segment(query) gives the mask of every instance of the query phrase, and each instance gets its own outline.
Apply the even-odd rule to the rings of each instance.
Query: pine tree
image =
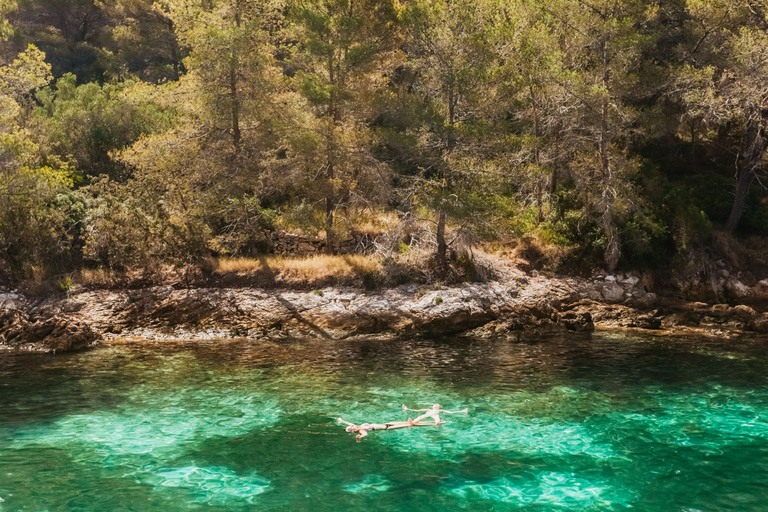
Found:
[[[731,233],[737,228],[745,210],[749,188],[761,172],[768,143],[766,128],[768,119],[768,3],[759,0],[744,2],[728,0],[717,2],[692,0],[687,3],[688,28],[689,40],[681,49],[685,63],[678,71],[674,89],[687,111],[692,112],[708,126],[728,131],[734,126],[741,141],[740,147],[735,151],[739,165],[733,203],[724,228]]]
[[[307,0],[296,2],[293,8],[299,42],[292,61],[297,89],[306,101],[308,117],[302,121],[301,136],[295,138],[295,161],[305,177],[311,176],[303,192],[313,202],[315,194],[308,192],[312,189],[321,194],[328,253],[334,253],[337,209],[349,205],[353,194],[362,194],[361,200],[368,199],[363,183],[370,182],[380,189],[386,187],[386,171],[370,152],[370,125],[375,94],[385,86],[387,73],[398,60],[399,2],[391,0]]]
[[[462,191],[467,191],[467,177],[479,170],[479,164],[469,147],[476,141],[474,137],[484,120],[481,113],[494,96],[493,78],[498,65],[505,27],[510,17],[502,3],[491,1],[450,0],[445,2],[417,1],[411,3],[407,12],[409,36],[405,49],[408,54],[408,75],[411,82],[406,92],[422,111],[406,129],[414,135],[421,152],[422,176],[429,185],[430,202],[437,214],[436,229],[436,257],[439,262],[445,262],[449,243],[446,238],[446,226],[450,216],[460,217],[467,212],[468,204],[462,200]]]

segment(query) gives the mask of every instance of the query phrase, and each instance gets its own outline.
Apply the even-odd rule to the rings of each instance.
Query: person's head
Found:
[[[441,408],[439,404],[434,404],[432,407],[433,410],[439,410]]]

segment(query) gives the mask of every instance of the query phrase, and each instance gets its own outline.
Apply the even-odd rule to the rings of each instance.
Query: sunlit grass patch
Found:
[[[82,269],[79,273],[76,280],[80,284],[85,285],[83,286],[98,285],[108,283],[114,279],[116,273],[114,271],[102,268],[96,269]]]
[[[307,257],[297,258],[274,256],[267,256],[258,259],[248,258],[238,258],[220,259],[216,269],[216,273],[236,273],[243,274],[257,272],[268,272],[285,279],[293,279],[303,281],[309,281],[330,278],[344,279],[348,278],[361,277],[369,273],[378,271],[381,267],[379,259],[371,256],[357,255],[316,255]]]

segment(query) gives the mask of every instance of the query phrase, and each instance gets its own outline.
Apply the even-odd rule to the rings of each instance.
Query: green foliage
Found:
[[[92,83],[76,86],[76,76],[68,74],[56,81],[54,86],[42,89],[35,95],[40,105],[37,111],[36,121],[40,126],[39,130],[44,136],[43,142],[53,153],[67,156],[82,174],[89,176],[106,174],[116,180],[125,180],[130,174],[130,170],[123,163],[112,159],[112,153],[126,148],[143,136],[168,129],[174,124],[175,116],[172,109],[164,109],[156,103],[131,96],[131,90],[136,84],[132,82],[99,85]]]
[[[383,203],[388,184],[386,180],[387,168],[371,155],[371,135],[366,120],[385,84],[380,78],[400,60],[396,45],[399,40],[397,9],[398,2],[391,0],[312,0],[292,3],[291,13],[300,41],[292,56],[292,65],[297,71],[293,80],[295,89],[306,103],[305,114],[295,118],[298,136],[293,135],[287,174],[301,199],[300,208],[315,207],[324,220],[324,227],[331,252],[335,246],[337,209],[357,206],[368,202]],[[316,167],[320,161],[323,167],[320,173]]]
[[[32,43],[45,52],[56,79],[70,72],[79,77],[80,83],[99,82],[135,77],[155,83],[178,78],[183,69],[181,61],[185,53],[176,40],[171,20],[167,18],[152,0],[113,0],[106,2],[90,0],[0,0],[0,40],[12,32],[3,14],[12,9],[10,17],[14,25],[12,40],[20,44]],[[13,9],[17,2],[21,8]]]
[[[18,102],[23,102],[30,94],[34,90],[48,83],[51,78],[50,65],[45,62],[45,54],[30,43],[26,51],[18,55],[11,65],[0,67],[0,93],[11,97]]]
[[[65,294],[69,294],[73,288],[74,284],[72,280],[69,276],[67,276],[58,281],[58,288],[61,293]]]
[[[439,296],[435,297],[435,304],[438,305],[439,305],[444,302],[443,298]]]
[[[768,118],[768,32],[762,3],[731,0],[650,3],[641,1],[501,0],[236,0],[23,0],[0,0],[0,38],[4,65],[0,65],[0,272],[5,275],[64,274],[81,264],[120,269],[153,269],[165,264],[203,264],[214,255],[255,255],[268,250],[267,232],[279,226],[327,236],[330,245],[354,228],[361,211],[378,211],[424,231],[416,243],[435,245],[437,262],[470,280],[483,278],[471,257],[473,244],[522,238],[533,256],[561,268],[691,266],[723,229],[743,237],[768,235],[768,195],[763,187]],[[417,254],[394,233],[389,249],[400,255],[362,278],[366,288],[434,278],[406,260]]]
[[[15,0],[0,0],[0,41],[6,39],[12,32],[12,27],[7,18],[7,16],[17,8],[17,4]]]
[[[230,198],[215,215],[209,215],[208,223],[220,234],[212,239],[209,245],[213,251],[219,255],[226,255],[231,256],[243,254],[254,255],[266,252],[268,244],[265,234],[265,230],[274,230],[278,219],[278,214],[274,209],[262,208],[258,199],[254,197]]]
[[[163,190],[155,184],[132,180],[123,185],[105,178],[99,178],[84,191],[88,194],[86,204],[84,257],[90,264],[115,269],[141,268],[152,270],[167,262],[180,265],[202,261],[207,256],[211,230],[202,217],[201,212],[185,208],[187,192],[179,188]]]
[[[71,256],[71,245],[76,223],[82,212],[82,206],[70,191],[71,181],[67,170],[58,170],[45,167],[33,169],[24,167],[13,173],[0,173],[0,272],[26,277],[30,275],[34,266],[42,267],[46,271],[56,272],[66,269]]]

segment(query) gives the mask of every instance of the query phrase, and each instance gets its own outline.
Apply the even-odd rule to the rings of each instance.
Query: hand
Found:
[[[405,411],[409,410],[408,409],[403,403],[402,408],[402,410]]]

